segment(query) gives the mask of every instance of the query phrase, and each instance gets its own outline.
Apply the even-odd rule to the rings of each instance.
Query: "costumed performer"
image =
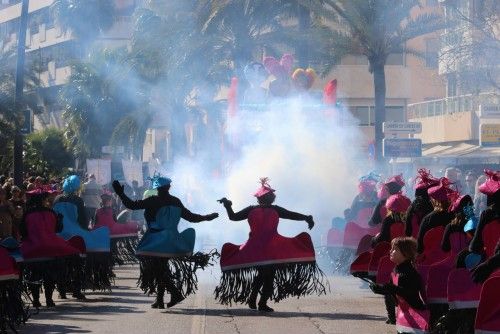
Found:
[[[47,308],[55,306],[52,296],[56,283],[64,286],[69,278],[74,284],[81,285],[81,271],[82,262],[79,254],[85,253],[84,241],[79,237],[75,237],[67,241],[57,235],[62,229],[62,216],[49,208],[47,203],[49,194],[52,190],[39,188],[26,193],[29,197],[27,204],[27,210],[20,225],[20,231],[22,238],[21,251],[24,261],[24,276],[33,297],[33,306],[37,308],[41,306],[39,298],[41,285],[43,286]]]
[[[96,212],[94,221],[95,223],[93,229],[105,226],[109,228],[111,240],[111,251],[113,258],[113,264],[122,265],[126,263],[136,263],[135,250],[138,244],[138,236],[139,226],[135,221],[123,223],[118,223],[113,206],[113,198],[111,193],[104,192],[101,196],[101,207]]]
[[[113,181],[113,188],[125,207],[132,210],[143,210],[148,229],[140,241],[136,251],[140,264],[140,272],[139,285],[146,294],[157,293],[156,300],[151,306],[153,308],[164,309],[163,297],[166,289],[172,298],[166,307],[171,307],[182,301],[189,295],[195,292],[197,288],[197,282],[196,269],[203,269],[210,264],[212,257],[218,255],[214,253],[205,254],[200,252],[193,254],[195,239],[195,230],[190,228],[178,233],[178,225],[181,218],[193,223],[212,220],[218,217],[217,212],[206,215],[195,214],[188,210],[179,199],[170,194],[171,179],[156,174],[152,179],[152,188],[157,190],[157,194],[141,200],[132,201],[124,192],[124,186],[117,181]]]
[[[439,181],[432,176],[429,170],[422,168],[417,171],[418,175],[415,179],[415,198],[412,202],[406,214],[405,231],[406,236],[410,236],[417,237],[422,219],[428,214],[433,211],[433,206],[427,191],[431,187],[438,185]]]
[[[259,291],[261,295],[258,305],[258,311],[273,312],[272,308],[267,305],[267,301],[271,299],[277,302],[288,297],[294,296],[298,297],[313,293],[325,294],[324,274],[316,264],[314,248],[310,236],[304,232],[292,238],[284,237],[278,234],[277,228],[280,218],[307,222],[310,230],[314,225],[313,216],[290,211],[272,204],[276,197],[268,182],[268,178],[261,178],[261,186],[254,195],[257,199],[259,205],[253,205],[235,213],[232,208],[232,202],[225,197],[218,201],[225,206],[230,220],[237,221],[248,219],[250,227],[249,241],[240,246],[229,243],[223,245],[221,255],[222,278],[215,290],[215,296],[222,304],[245,303],[252,309],[257,309],[257,298]]]
[[[78,236],[82,237],[85,243],[86,253],[83,270],[84,274],[84,285],[80,288],[88,288],[94,290],[110,290],[115,276],[113,272],[113,261],[110,248],[110,230],[106,227],[101,227],[92,231],[89,230],[89,220],[86,216],[86,212],[84,202],[77,193],[81,185],[80,178],[76,175],[71,175],[64,180],[63,185],[63,194],[57,196],[54,201],[53,210],[63,215],[63,228],[60,234],[66,240],[74,236]],[[85,297],[78,287],[74,287],[73,296],[78,299],[84,299]],[[65,292],[64,287],[60,287],[60,293],[64,298]]]

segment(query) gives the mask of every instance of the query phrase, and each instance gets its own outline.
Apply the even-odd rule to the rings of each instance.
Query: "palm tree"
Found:
[[[369,62],[369,70],[373,75],[375,95],[375,136],[376,148],[375,153],[377,161],[382,161],[382,124],[385,120],[385,98],[386,94],[385,65],[389,54],[402,52],[419,54],[406,46],[406,42],[414,38],[440,29],[444,27],[441,15],[435,14],[428,14],[412,15],[412,10],[420,6],[420,0],[300,0],[301,4],[310,9],[321,21],[316,23],[323,41],[324,54],[331,55],[330,59],[323,59],[326,71],[330,70],[342,55],[353,53],[365,55]]]
[[[91,54],[88,62],[76,62],[72,64],[72,70],[67,84],[63,86],[59,94],[59,102],[64,107],[63,117],[68,123],[66,135],[74,148],[74,155],[80,159],[100,156],[102,146],[108,145],[114,128],[126,114],[136,107],[133,87],[121,84],[125,82],[126,72],[124,67],[127,51],[123,49],[109,50],[105,49]]]
[[[115,8],[114,1],[90,0],[55,0],[50,8],[51,13],[59,27],[65,32],[70,30],[74,37],[80,42],[82,50],[82,56],[85,56],[91,43],[102,33],[108,30],[113,25],[115,12]]]
[[[213,47],[220,59],[232,64],[233,74],[241,78],[243,67],[252,60],[261,59],[264,53],[276,55],[285,48],[292,49],[301,38],[296,25],[291,19],[297,17],[299,4],[295,1],[289,0],[202,0],[199,5],[197,11],[202,24],[202,32],[212,40]],[[305,20],[302,28],[308,23],[304,13],[300,16]]]
[[[23,110],[30,110],[36,113],[40,111],[38,105],[39,99],[38,88],[40,87],[40,83],[36,66],[25,66],[24,73],[24,95],[22,101],[16,105],[15,96],[15,71],[16,53],[12,50],[8,50],[4,52],[0,52],[0,156],[3,156],[0,162],[0,166],[1,170],[11,169],[13,161],[13,147],[14,141],[13,139],[17,129],[21,127],[24,122],[25,113],[20,112]]]

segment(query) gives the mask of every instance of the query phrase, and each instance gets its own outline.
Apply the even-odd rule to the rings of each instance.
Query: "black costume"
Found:
[[[415,220],[419,227],[423,218],[431,212],[433,211],[433,207],[429,197],[427,193],[427,188],[423,189],[418,189],[415,191],[416,197],[414,201],[411,204],[407,211],[406,217],[405,228],[405,232],[406,236],[412,236],[414,232],[413,229],[413,223]],[[419,233],[416,230],[415,233]]]
[[[211,259],[217,253],[204,254],[200,252],[191,255],[181,255],[177,256],[171,255],[160,256],[152,255],[138,255],[141,268],[141,275],[139,279],[139,284],[142,290],[147,294],[157,292],[157,297],[156,302],[151,306],[154,308],[164,308],[164,304],[163,300],[165,289],[171,294],[171,300],[166,307],[170,307],[181,301],[190,294],[195,292],[197,287],[197,282],[196,269],[203,268],[210,264]],[[173,207],[180,209],[180,217],[190,222],[194,223],[211,220],[217,217],[217,214],[203,215],[193,213],[186,208],[178,198],[173,196],[168,192],[170,181],[168,183],[158,186],[158,194],[142,200],[131,200],[123,191],[123,189],[117,181],[113,181],[113,187],[125,207],[132,210],[140,210],[144,209],[144,216],[146,220],[148,229],[139,244],[139,249],[144,241],[155,233],[158,225],[152,226],[157,220],[157,213],[163,208]],[[193,244],[194,242],[194,230],[193,232]],[[165,183],[167,179],[163,178]]]
[[[425,216],[422,220],[419,231],[417,241],[417,250],[419,254],[423,253],[424,249],[424,244],[423,244],[425,233],[435,227],[441,226],[445,227],[446,225],[450,223],[453,218],[453,214],[446,211],[433,211]]]

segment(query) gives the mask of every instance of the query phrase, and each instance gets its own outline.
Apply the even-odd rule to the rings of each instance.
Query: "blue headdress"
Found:
[[[63,183],[63,187],[62,187],[64,192],[70,194],[75,193],[80,187],[80,178],[76,175],[71,175],[65,179]]]
[[[464,227],[464,232],[468,232],[476,229],[478,224],[478,220],[474,213],[474,209],[473,205],[466,205],[463,209],[463,211],[467,220],[467,222]]]
[[[369,174],[362,176],[359,179],[360,182],[364,182],[369,181],[379,182],[381,178],[381,176],[380,175],[375,173],[376,172],[371,171]]]
[[[161,174],[156,172],[155,172],[153,176],[148,178],[151,182],[151,189],[157,189],[164,186],[170,185],[172,181],[170,178],[161,176]]]

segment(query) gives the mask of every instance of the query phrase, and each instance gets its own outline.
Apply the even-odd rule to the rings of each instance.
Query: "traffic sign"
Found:
[[[124,146],[102,146],[102,153],[109,154],[123,154],[124,152]]]
[[[422,131],[422,124],[419,122],[383,122],[383,132],[386,133],[409,134],[414,134],[421,133]]]
[[[422,143],[420,139],[406,138],[403,139],[397,138],[392,139],[386,138],[383,141],[383,153],[384,157],[391,157],[395,158],[400,157],[422,157]]]
[[[500,146],[500,123],[496,124],[481,124],[480,127],[480,146],[486,147],[496,147]]]

